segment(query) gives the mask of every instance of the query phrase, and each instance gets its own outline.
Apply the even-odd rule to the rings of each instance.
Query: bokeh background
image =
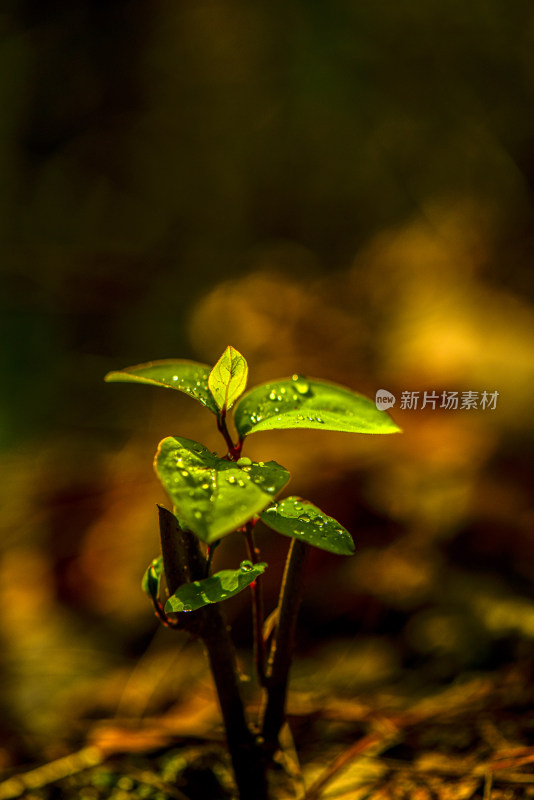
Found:
[[[392,414],[405,433],[381,437],[315,432],[261,433],[247,443],[249,457],[278,460],[293,472],[289,492],[308,497],[352,531],[358,550],[350,560],[315,552],[310,557],[295,671],[296,687],[316,686],[355,696],[382,685],[438,684],[509,663],[530,663],[534,652],[533,426],[534,356],[533,258],[534,250],[534,9],[528,0],[470,2],[273,2],[142,0],[5,0],[0,11],[1,321],[0,517],[2,526],[0,580],[0,721],[3,765],[55,755],[83,738],[94,717],[157,711],[177,701],[202,671],[199,651],[158,627],[139,582],[148,561],[159,552],[155,502],[166,502],[150,466],[157,443],[165,435],[180,434],[222,449],[211,415],[184,395],[153,388],[103,384],[106,371],[156,358],[187,357],[212,364],[230,342],[249,359],[251,384],[297,372],[336,381],[372,396],[382,387],[398,396]],[[499,391],[495,410],[400,409],[402,391]],[[288,541],[258,528],[258,541],[271,567],[265,579],[268,609],[273,606]],[[251,628],[244,594],[226,604],[238,645],[245,649]],[[220,564],[244,557],[240,542],[227,542]]]

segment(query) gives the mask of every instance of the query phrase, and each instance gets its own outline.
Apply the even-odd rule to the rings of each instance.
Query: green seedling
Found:
[[[214,367],[185,360],[156,361],[108,373],[106,381],[142,383],[174,389],[192,396],[215,416],[216,424],[226,443],[223,455],[211,452],[199,442],[176,436],[160,441],[153,466],[173,505],[173,512],[158,506],[161,553],[147,569],[142,584],[163,624],[199,636],[205,645],[222,712],[238,795],[243,800],[266,800],[269,795],[267,772],[279,745],[279,736],[284,720],[288,682],[306,555],[310,545],[340,555],[352,555],[355,546],[348,530],[308,500],[293,496],[277,499],[291,477],[286,469],[274,461],[255,462],[241,453],[248,436],[263,431],[294,428],[374,434],[398,433],[397,425],[369,399],[342,386],[297,375],[254,387],[245,393],[249,368],[245,359],[235,348],[228,346]],[[249,721],[243,702],[234,649],[221,608],[225,600],[249,588],[252,602],[255,670],[263,698],[259,720]],[[253,536],[257,521],[291,539],[277,607],[265,621],[261,583],[266,567]],[[215,549],[228,535],[242,536],[247,558],[233,569],[214,571]],[[233,437],[228,426],[230,412],[237,435]]]

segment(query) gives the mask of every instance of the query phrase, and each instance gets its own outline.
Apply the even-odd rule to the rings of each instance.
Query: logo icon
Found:
[[[388,391],[383,389],[379,389],[376,393],[375,400],[376,407],[380,410],[385,410],[389,408],[394,406],[396,399],[394,395]]]

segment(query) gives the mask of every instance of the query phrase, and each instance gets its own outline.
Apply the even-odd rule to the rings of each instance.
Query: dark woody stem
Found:
[[[293,538],[289,549],[279,598],[277,626],[271,648],[266,673],[267,694],[262,716],[262,735],[265,741],[266,754],[272,755],[278,747],[278,736],[285,718],[285,712],[289,674],[294,645],[297,619],[301,600],[304,569],[308,545]]]
[[[201,638],[206,648],[224,722],[227,740],[240,800],[267,800],[268,793],[263,756],[248,725],[240,690],[235,652],[224,617],[216,604],[210,604],[192,613],[180,614],[180,627],[192,634]],[[158,506],[163,561],[168,591],[172,595],[182,583],[204,578],[206,571],[206,560],[201,552],[197,538],[188,531],[180,530],[175,516],[162,506]]]

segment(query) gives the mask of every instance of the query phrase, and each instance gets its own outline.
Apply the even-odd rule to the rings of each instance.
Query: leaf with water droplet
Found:
[[[168,437],[160,443],[155,459],[155,469],[163,485],[173,502],[176,515],[183,526],[192,531],[201,539],[209,544],[236,530],[271,503],[274,495],[284,487],[289,479],[289,472],[274,461],[263,464],[251,462],[243,466],[219,457],[198,443],[181,437]],[[176,466],[177,458],[181,458],[180,469]]]
[[[163,575],[163,561],[161,555],[152,561],[145,573],[142,580],[142,588],[145,593],[155,601],[159,598],[161,582]]]
[[[189,583],[182,584],[168,600],[165,607],[165,612],[182,612],[186,610],[194,611],[208,604],[220,602],[241,592],[257,579],[266,570],[267,564],[263,562],[258,563],[254,565],[250,562],[242,562],[238,570],[222,570],[205,579]]]
[[[272,505],[260,514],[260,518],[267,526],[284,535],[294,537],[311,545],[327,551],[341,555],[352,555],[354,551],[354,544],[350,533],[333,518],[327,515],[316,506],[308,501],[297,497],[288,497]]]
[[[208,381],[211,369],[208,365],[187,360],[172,360],[160,360],[133,366],[110,372],[105,376],[105,382],[124,382],[137,383],[160,386],[183,392],[197,400],[215,414],[219,413],[219,409],[209,388]]]
[[[387,412],[378,409],[374,401],[345,387],[325,381],[294,375],[293,377],[258,386],[247,392],[238,402],[234,410],[234,422],[241,438],[255,432],[277,429],[303,428],[346,432],[376,434],[394,433],[401,431]]]
[[[229,410],[236,400],[243,392],[246,386],[248,375],[248,366],[245,358],[232,346],[228,346],[209,374],[208,381],[209,388],[220,410]]]

